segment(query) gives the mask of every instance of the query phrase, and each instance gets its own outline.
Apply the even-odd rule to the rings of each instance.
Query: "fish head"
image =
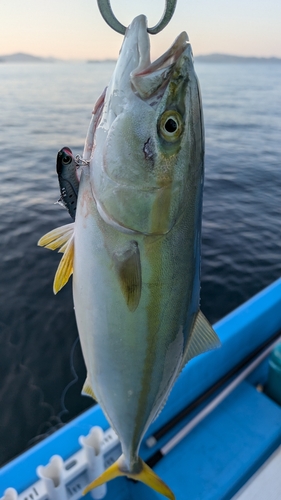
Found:
[[[121,231],[141,233],[148,235],[166,234],[174,226],[189,202],[194,202],[194,186],[196,191],[198,185],[202,183],[204,147],[202,113],[199,86],[193,66],[192,50],[185,32],[181,33],[167,52],[151,64],[150,57],[150,45],[145,15],[136,17],[127,29],[114,72],[106,92],[103,109],[95,133],[90,171],[92,191],[100,214],[104,221]]]

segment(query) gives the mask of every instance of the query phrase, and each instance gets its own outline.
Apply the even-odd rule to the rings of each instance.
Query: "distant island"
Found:
[[[94,59],[92,60],[87,60],[87,63],[115,63],[118,61],[115,59],[104,59],[100,60],[98,59]]]
[[[23,53],[13,53],[15,54],[5,55],[0,55],[0,63],[38,63],[51,62],[55,62],[59,60],[52,57],[44,57],[34,56],[29,54]]]
[[[264,63],[281,63],[281,58],[273,57],[259,57],[239,56],[216,53],[211,54],[195,56],[195,62],[218,63],[257,63],[255,62]]]
[[[195,62],[214,63],[260,63],[281,63],[281,58],[273,57],[255,57],[239,56],[216,53],[212,54],[202,55],[195,56]],[[74,62],[74,61],[69,60],[69,61],[57,59],[53,57],[42,57],[24,53],[15,53],[8,55],[0,55],[0,63],[33,63],[68,62]],[[91,59],[93,60],[81,61],[80,62],[93,63],[114,63],[117,61],[114,59],[105,59],[101,60],[97,59]]]

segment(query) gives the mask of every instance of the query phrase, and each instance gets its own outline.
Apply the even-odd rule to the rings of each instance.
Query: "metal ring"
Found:
[[[124,35],[126,31],[126,27],[119,22],[116,18],[111,8],[110,0],[96,0],[101,14],[106,23],[114,30],[123,35]],[[165,5],[165,10],[163,15],[159,22],[155,26],[151,28],[147,28],[148,33],[152,34],[156,34],[163,30],[167,25],[171,19],[174,13],[176,5],[177,0],[165,0],[166,4]]]

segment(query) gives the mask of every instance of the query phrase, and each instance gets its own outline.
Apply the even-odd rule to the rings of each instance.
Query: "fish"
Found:
[[[61,195],[59,202],[63,204],[67,209],[69,213],[74,221],[76,212],[79,184],[79,180],[77,174],[77,170],[78,166],[76,161],[70,148],[64,147],[58,152],[57,157],[56,168],[58,176],[59,183]]]
[[[38,244],[64,253],[54,281],[55,294],[73,272],[73,294],[76,319],[87,372],[87,377],[82,392],[97,401],[121,441],[122,453],[118,460],[85,488],[84,493],[118,476],[124,476],[141,481],[170,500],[174,500],[175,496],[169,487],[139,456],[140,443],[149,426],[159,415],[180,372],[190,359],[221,344],[218,337],[200,309],[200,273],[202,197],[204,170],[204,126],[199,83],[194,69],[192,50],[187,34],[181,33],[170,48],[153,63],[150,59],[150,47],[146,16],[140,15],[134,19],[127,29],[116,66],[108,86],[96,103],[86,138],[83,157],[87,164],[82,169],[79,186],[75,223],[54,230],[42,237]]]

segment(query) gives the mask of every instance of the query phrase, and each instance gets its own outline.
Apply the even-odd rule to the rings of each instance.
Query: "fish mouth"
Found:
[[[171,47],[162,55],[152,63],[144,64],[145,58],[142,52],[144,44],[140,42],[138,46],[139,50],[140,58],[138,67],[133,70],[130,75],[130,79],[133,91],[142,99],[146,100],[153,96],[157,91],[162,90],[160,98],[162,96],[167,86],[174,69],[183,54],[186,50],[187,46],[190,46],[188,36],[186,32],[182,32],[175,40]],[[142,30],[139,36],[147,37],[147,30],[144,34]]]
[[[159,90],[161,98],[169,82],[172,73],[188,46],[191,50],[187,33],[183,32],[177,37],[171,47],[155,61],[151,63],[150,54],[150,44],[149,35],[147,31],[147,19],[144,15],[140,15],[135,18],[127,29],[120,52],[112,81],[107,94],[113,97],[118,94],[120,110],[120,101],[121,95],[128,98],[128,94],[131,92],[146,101],[153,97]],[[111,98],[111,105],[115,106]]]

